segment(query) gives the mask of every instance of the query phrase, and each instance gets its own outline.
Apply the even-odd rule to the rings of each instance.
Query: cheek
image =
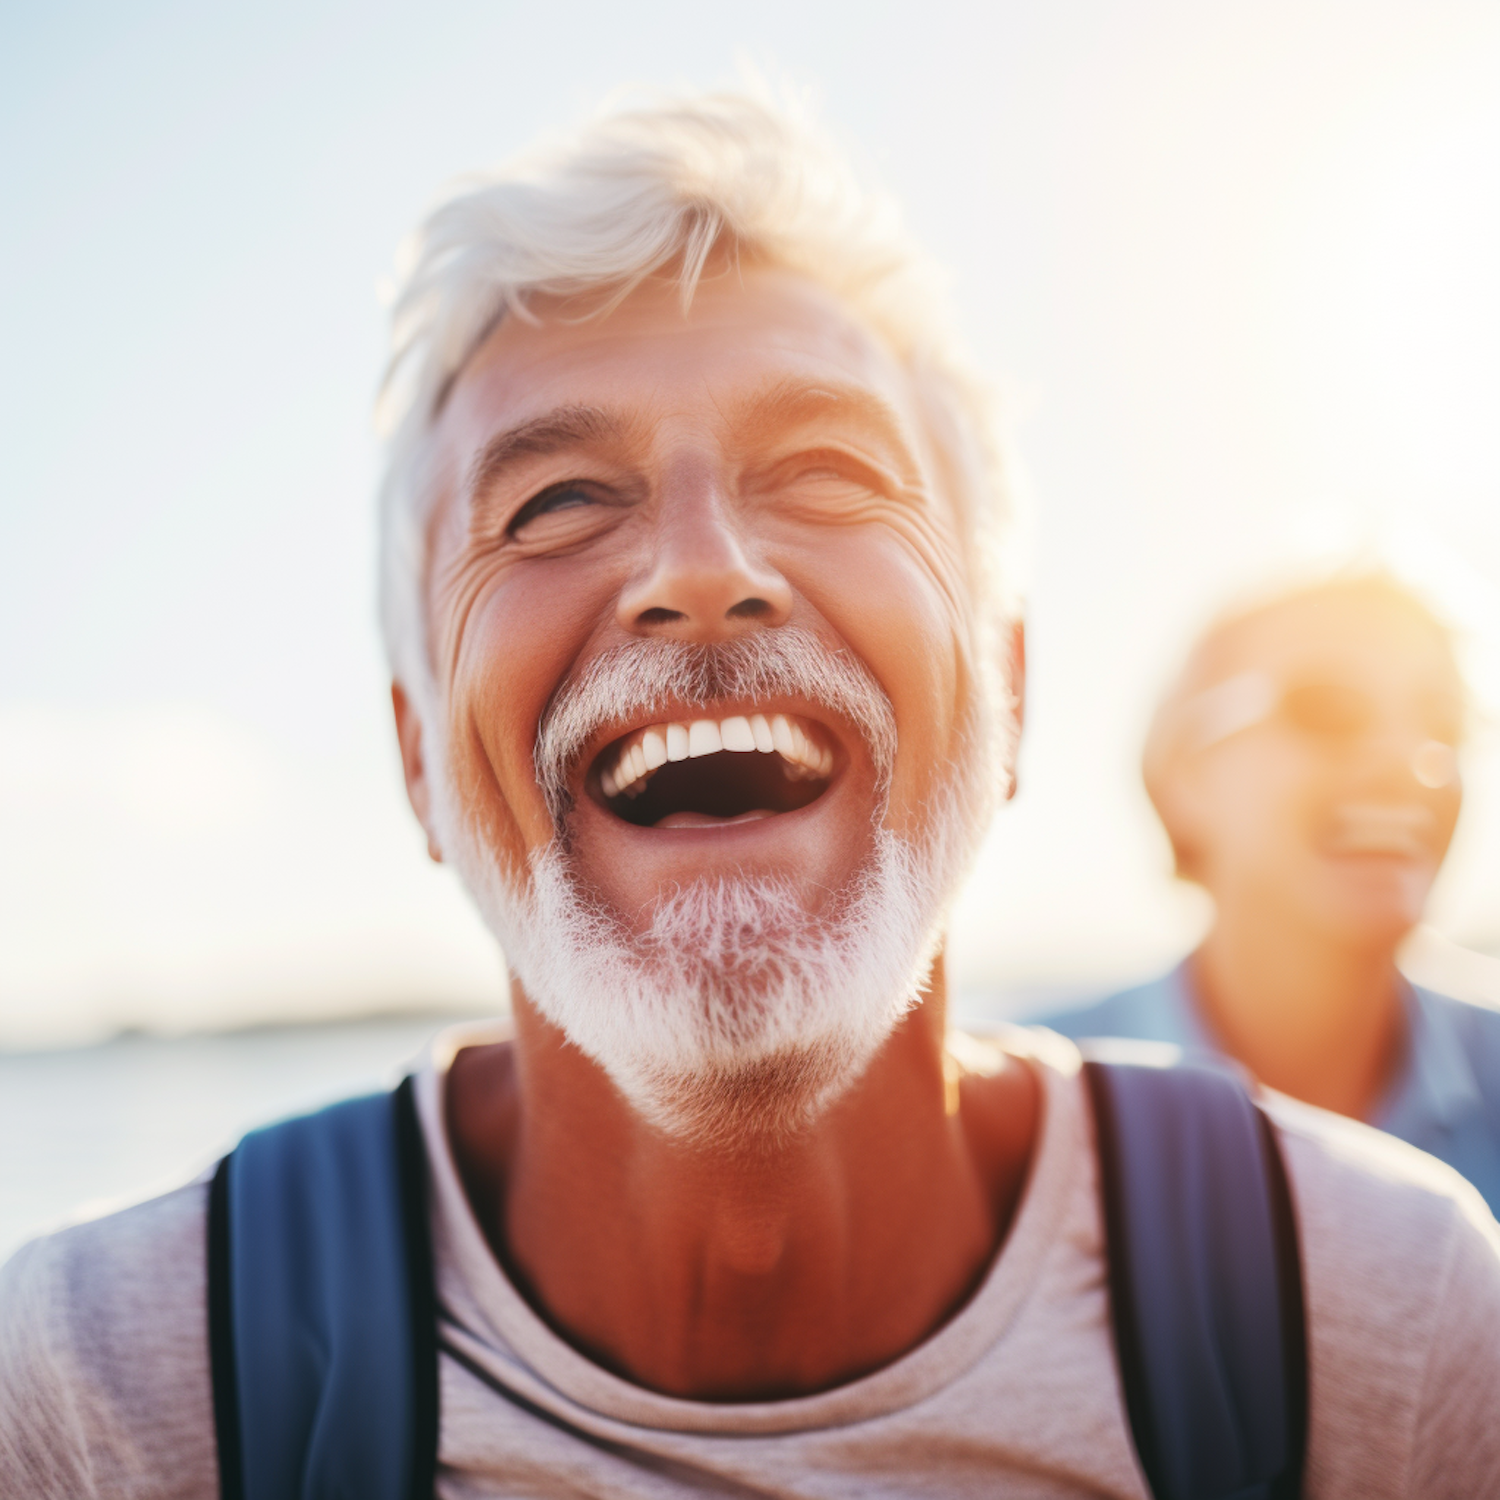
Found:
[[[1208,847],[1224,865],[1252,865],[1267,862],[1283,863],[1293,848],[1306,842],[1309,802],[1315,792],[1303,768],[1261,746],[1223,746],[1211,765],[1205,767],[1200,783],[1199,812]]]
[[[497,847],[513,859],[550,841],[554,830],[534,777],[533,751],[539,720],[549,698],[589,638],[597,618],[596,595],[584,569],[550,565],[521,567],[477,592],[457,637],[449,709],[455,768],[460,765],[458,747],[463,746],[466,793]]]
[[[961,749],[961,729],[975,681],[972,669],[969,622],[960,616],[958,595],[905,540],[882,527],[868,527],[834,534],[823,540],[814,557],[803,556],[795,568],[788,563],[784,570],[798,592],[805,595],[869,668],[889,695],[896,718],[899,743],[891,819],[898,832],[933,792],[949,781]]]

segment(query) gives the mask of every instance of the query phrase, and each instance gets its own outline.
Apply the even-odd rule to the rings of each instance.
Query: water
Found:
[[[433,1034],[462,1017],[415,1015],[171,1038],[129,1035],[99,1045],[25,1053],[0,1053],[0,1263],[28,1237],[78,1216],[89,1216],[175,1186],[209,1167],[248,1128],[349,1095],[391,1084],[421,1054]],[[1041,996],[964,996],[956,1008],[960,1023],[1025,1012]]]
[[[452,1017],[421,1015],[176,1038],[127,1036],[94,1046],[0,1055],[0,1262],[31,1235],[81,1214],[88,1215],[159,1192],[206,1169],[250,1126],[392,1082]]]

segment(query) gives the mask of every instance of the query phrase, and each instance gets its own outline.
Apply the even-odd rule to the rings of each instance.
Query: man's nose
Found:
[[[792,611],[791,587],[777,570],[752,555],[717,499],[699,497],[672,506],[662,517],[654,538],[654,551],[644,569],[622,589],[618,607],[619,624],[628,632],[698,642],[720,641],[764,627],[784,624]]]

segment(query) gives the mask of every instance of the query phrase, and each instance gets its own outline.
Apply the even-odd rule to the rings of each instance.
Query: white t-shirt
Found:
[[[499,1497],[678,1497],[706,1493],[746,1497],[1145,1496],[1121,1401],[1110,1339],[1091,1121],[1073,1050],[1042,1047],[1045,1109],[1028,1185],[1004,1248],[968,1305],[917,1348],[876,1373],[812,1397],[756,1404],[699,1403],[656,1395],[601,1369],[554,1334],[508,1281],[489,1251],[461,1190],[442,1127],[440,1063],[420,1074],[418,1100],[434,1182],[433,1230],[441,1315],[441,1500]],[[1301,1231],[1310,1335],[1311,1429],[1306,1492],[1310,1500],[1500,1496],[1500,1232],[1475,1192],[1442,1165],[1369,1129],[1278,1099],[1269,1104],[1281,1134]],[[217,1495],[204,1314],[206,1184],[199,1182],[123,1212],[31,1243],[0,1274],[0,1497],[213,1497]]]

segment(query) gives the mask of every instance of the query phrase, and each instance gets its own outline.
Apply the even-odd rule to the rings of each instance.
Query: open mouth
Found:
[[[699,827],[744,822],[794,811],[812,803],[828,788],[836,761],[821,729],[799,716],[777,713],[655,723],[640,727],[607,746],[596,759],[588,779],[607,808],[626,822],[648,828]]]

